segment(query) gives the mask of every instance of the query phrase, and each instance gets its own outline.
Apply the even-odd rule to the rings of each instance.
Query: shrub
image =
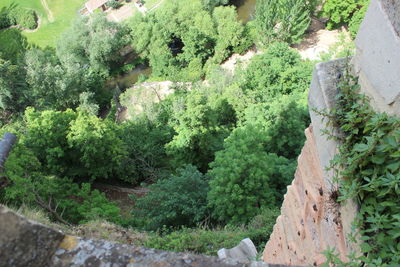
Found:
[[[327,0],[323,7],[323,14],[321,15],[328,17],[329,19],[327,26],[328,29],[332,29],[339,26],[343,24],[348,24],[352,19],[352,17],[356,15],[364,6],[368,6],[369,0]],[[353,24],[357,25],[363,19],[359,17],[363,16],[361,12],[357,17],[353,23]],[[354,31],[357,27],[355,25]]]
[[[8,16],[10,21],[12,25],[18,25],[23,28],[29,29],[33,29],[37,28],[38,24],[37,22],[38,20],[37,15],[35,11],[30,9],[16,8],[12,8],[14,9],[10,9]]]
[[[215,256],[220,248],[230,248],[238,245],[240,241],[246,238],[250,238],[253,242],[259,251],[262,251],[272,232],[276,219],[279,214],[279,210],[274,208],[275,209],[264,209],[260,214],[253,218],[247,226],[238,227],[229,225],[222,228],[211,229],[205,228],[196,228],[192,229],[184,228],[164,235],[156,234],[150,235],[148,240],[145,244],[146,247],[179,252],[188,252]]]
[[[106,3],[107,6],[112,8],[113,9],[117,9],[121,7],[122,5],[122,4],[115,0],[111,0]]]
[[[253,217],[259,213],[262,208],[269,207],[274,207],[277,203],[277,198],[278,192],[282,184],[286,184],[288,179],[293,177],[294,170],[293,166],[289,160],[272,153],[267,153],[264,148],[265,138],[262,131],[259,126],[248,125],[244,127],[236,128],[232,133],[225,141],[223,150],[216,153],[215,161],[210,164],[211,169],[208,174],[211,176],[210,185],[210,190],[208,194],[208,201],[209,205],[213,210],[214,217],[220,221],[232,223],[246,223]]]
[[[262,44],[268,44],[274,41],[284,41],[290,43],[296,43],[302,40],[301,38],[307,29],[311,21],[310,17],[314,10],[316,4],[316,0],[258,0],[256,7],[256,27]]]
[[[207,212],[207,205],[206,200],[208,188],[208,183],[205,176],[198,171],[194,166],[188,165],[183,168],[177,170],[177,174],[165,179],[161,180],[150,186],[150,192],[144,197],[137,200],[135,205],[134,216],[142,218],[147,229],[152,230],[159,229],[164,226],[176,227],[179,226],[192,226],[204,219]]]
[[[1,12],[0,10],[0,29],[2,29],[10,27],[11,25],[10,21],[8,17],[8,12],[6,10],[2,10]]]
[[[40,163],[30,150],[18,143],[11,153],[6,163],[6,177],[10,180],[10,185],[6,187],[2,193],[3,201],[7,202],[13,205],[18,206],[25,204],[32,207],[44,209],[50,214],[52,218],[62,222],[66,221],[72,223],[81,223],[100,218],[104,218],[113,221],[118,220],[119,214],[119,208],[114,204],[108,201],[103,193],[101,193],[97,190],[91,190],[90,184],[84,183],[80,185],[72,181],[72,179],[46,175],[40,172]]]

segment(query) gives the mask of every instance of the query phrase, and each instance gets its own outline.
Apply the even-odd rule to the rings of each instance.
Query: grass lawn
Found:
[[[7,7],[11,4],[16,4],[22,7],[34,9],[39,15],[41,20],[41,24],[38,30],[34,32],[23,32],[23,35],[27,37],[28,41],[41,47],[47,47],[45,46],[55,47],[56,41],[64,30],[69,27],[72,20],[78,16],[77,12],[83,5],[86,0],[46,0],[47,3],[54,17],[54,22],[49,22],[47,12],[42,5],[40,0],[0,0],[0,8]]]
[[[160,2],[164,0],[145,0],[145,7],[149,10],[159,3]]]

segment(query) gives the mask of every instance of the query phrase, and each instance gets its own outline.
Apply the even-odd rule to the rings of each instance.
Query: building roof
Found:
[[[107,18],[111,21],[120,22],[130,17],[134,14],[134,8],[132,5],[126,4],[125,5],[116,10],[112,10],[112,11],[108,13]]]
[[[107,0],[89,0],[89,1],[85,3],[85,5],[89,12],[93,12],[94,11],[98,8],[105,4],[105,3],[109,1]]]

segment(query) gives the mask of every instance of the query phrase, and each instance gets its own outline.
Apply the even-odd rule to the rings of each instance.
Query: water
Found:
[[[234,0],[230,1],[230,3],[237,7],[238,19],[242,20],[244,22],[248,22],[250,19],[251,21],[252,15],[253,15],[255,10],[256,0]]]
[[[132,86],[137,82],[140,75],[144,75],[149,76],[152,72],[151,68],[147,66],[142,65],[137,67],[131,71],[127,73],[114,77],[106,84],[112,88],[114,88],[117,84],[118,83],[119,88],[128,88]]]

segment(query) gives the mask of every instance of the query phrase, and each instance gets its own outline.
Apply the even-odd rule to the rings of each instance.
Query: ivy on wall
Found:
[[[350,262],[344,263],[340,260],[334,249],[329,249],[323,253],[327,258],[326,266],[359,266],[363,264],[370,266],[399,266],[400,262],[400,119],[387,115],[389,114],[376,112],[369,106],[369,100],[366,96],[359,93],[359,86],[356,78],[347,76],[339,85],[340,91],[338,95],[336,108],[328,113],[319,112],[329,118],[329,125],[337,127],[340,131],[339,135],[329,135],[340,142],[339,151],[332,162],[332,168],[338,173],[334,180],[338,183],[339,193],[338,202],[343,202],[349,199],[356,199],[361,207],[354,225],[359,231],[362,255],[348,255]],[[350,240],[356,241],[354,236],[349,236]]]

